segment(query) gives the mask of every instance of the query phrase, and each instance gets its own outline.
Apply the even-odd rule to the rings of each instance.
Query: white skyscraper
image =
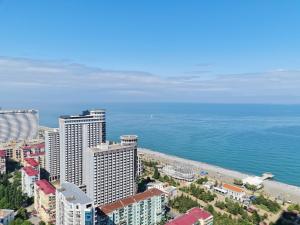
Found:
[[[90,148],[84,155],[84,182],[86,185],[86,192],[89,197],[94,200],[94,204],[98,206],[114,202],[120,199],[122,199],[135,194],[136,192],[137,164],[137,142],[129,142],[129,137],[131,141],[133,137],[137,140],[136,136],[122,136],[122,142],[121,143],[103,143],[95,147]],[[123,138],[127,140],[123,140]]]
[[[61,184],[61,185],[56,191],[56,225],[95,225],[95,214],[93,202],[86,194],[79,189],[76,185],[71,183],[66,182]]]
[[[59,129],[55,128],[54,129],[46,130],[45,133],[45,142],[46,162],[46,170],[48,171],[49,175],[49,180],[51,181],[55,180],[59,180],[60,176],[60,144],[59,133]]]
[[[38,134],[39,120],[38,111],[34,110],[0,110],[0,142],[5,142],[13,140],[15,141],[33,139],[37,138]]]
[[[83,175],[82,171],[83,165],[83,155],[89,147],[93,147],[97,145],[106,141],[106,135],[105,110],[92,110],[90,111],[84,111],[82,115],[74,116],[61,116],[59,119],[60,147],[60,178],[61,182],[70,182],[82,187],[83,183]]]

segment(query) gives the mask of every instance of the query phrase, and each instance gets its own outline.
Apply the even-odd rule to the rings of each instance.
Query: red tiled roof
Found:
[[[192,208],[183,215],[176,218],[167,223],[166,225],[192,225],[196,223],[197,221],[201,220],[205,220],[211,217],[212,215],[209,213],[200,208]]]
[[[6,151],[4,150],[0,150],[0,157],[5,157],[6,155]]]
[[[31,165],[33,167],[37,167],[39,164],[35,159],[31,158],[26,158],[23,160],[25,160],[27,164]]]
[[[37,152],[29,154],[30,157],[37,156],[45,155],[45,152]]]
[[[243,192],[243,189],[240,188],[229,184],[224,183],[223,186],[224,189],[230,190],[235,192],[239,192],[239,193]]]
[[[45,194],[55,194],[55,189],[56,191],[55,187],[46,180],[44,179],[37,181],[36,184]]]
[[[29,166],[28,167],[24,167],[23,169],[28,176],[34,176],[38,175],[38,171],[33,168]]]
[[[27,145],[23,146],[22,149],[27,150],[35,148],[36,149],[40,149],[45,148],[45,144],[43,143],[37,143],[39,144]]]
[[[102,212],[106,214],[108,214],[118,209],[122,208],[126,206],[143,200],[148,199],[154,196],[158,196],[163,194],[163,192],[155,188],[153,188],[144,192],[128,197],[106,205],[99,207]]]

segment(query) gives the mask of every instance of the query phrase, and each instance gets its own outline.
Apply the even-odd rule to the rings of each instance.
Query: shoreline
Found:
[[[167,154],[152,150],[144,148],[138,148],[138,152],[142,153],[145,156],[149,159],[153,159],[160,162],[170,164],[180,164],[184,166],[188,166],[192,168],[199,171],[204,170],[208,172],[208,177],[214,178],[223,182],[230,182],[232,183],[234,179],[242,179],[252,175],[233,170],[224,168],[214,165],[198,161],[191,160],[172,155]],[[264,186],[262,190],[268,195],[274,198],[278,198],[279,197],[287,201],[291,200],[294,203],[300,204],[300,187],[272,180],[266,180],[262,182]]]

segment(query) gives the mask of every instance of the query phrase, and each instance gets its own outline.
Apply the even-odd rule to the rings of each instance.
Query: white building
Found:
[[[56,189],[56,224],[63,225],[95,225],[95,217],[93,201],[83,192],[74,184],[66,182],[61,184],[60,188]]]
[[[60,144],[59,133],[59,129],[55,128],[53,129],[49,129],[45,131],[45,141],[46,165],[46,169],[49,174],[49,179],[50,181],[59,180],[60,178]]]
[[[243,202],[246,196],[246,194],[242,188],[232,185],[224,183],[222,187],[223,190],[227,191],[226,195],[230,197],[228,198],[242,202]]]
[[[39,119],[38,112],[39,111],[33,110],[0,110],[0,142],[17,141],[24,140],[33,139],[37,138],[38,134]]]
[[[163,192],[157,189],[153,188],[144,192],[117,201],[113,203],[107,204],[103,206],[99,207],[100,213],[98,221],[98,225],[114,225],[118,224],[131,225],[150,225],[159,224],[165,212],[165,206],[167,202],[167,198]]]
[[[86,186],[86,192],[88,196],[94,200],[95,205],[101,205],[113,202],[118,200],[135,194],[136,190],[137,166],[137,150],[136,145],[120,144],[106,142],[108,143],[102,143],[96,147],[88,149],[84,156],[84,183]]]
[[[9,225],[9,224],[13,219],[14,221],[15,214],[14,210],[6,209],[0,209],[0,225]]]
[[[38,171],[32,167],[28,166],[27,167],[23,167],[21,170],[22,180],[22,192],[27,194],[29,197],[33,197],[34,195],[34,183],[38,180],[40,179],[40,175]]]
[[[155,182],[151,182],[146,185],[147,189],[148,190],[154,188],[158,189],[159,190],[164,191],[164,183],[157,181]]]
[[[83,167],[82,169],[83,154],[89,147],[93,147],[101,143],[105,142],[106,138],[105,110],[93,110],[91,111],[85,111],[82,115],[74,116],[62,116],[59,118],[60,148],[60,178],[61,182],[65,182],[65,181],[73,183],[79,186],[83,186]]]

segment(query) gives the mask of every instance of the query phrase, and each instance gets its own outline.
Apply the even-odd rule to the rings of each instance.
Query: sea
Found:
[[[277,181],[300,186],[300,105],[274,105],[252,104],[209,104],[187,103],[96,103],[84,103],[42,104],[35,106],[40,112],[40,124],[52,127],[58,127],[58,119],[59,115],[78,114],[85,109],[98,108],[103,108],[107,110],[107,136],[109,140],[118,141],[121,134],[137,134],[139,138],[139,143],[141,147],[189,159],[208,163],[250,174],[257,175],[267,172],[274,174]]]

